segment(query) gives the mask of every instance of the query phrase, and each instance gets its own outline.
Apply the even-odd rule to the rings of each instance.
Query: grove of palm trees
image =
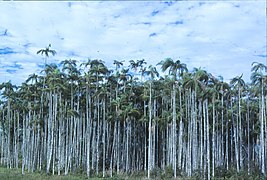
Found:
[[[126,62],[114,60],[114,69],[109,69],[101,59],[89,60],[81,64],[74,60],[66,60],[57,65],[46,63],[44,69],[39,75],[33,73],[21,85],[16,86],[9,82],[4,82],[0,86],[0,165],[9,169],[14,168],[21,169],[21,173],[30,172],[46,173],[51,175],[83,174],[89,177],[112,177],[124,174],[131,176],[138,175],[149,178],[167,178],[194,177],[203,179],[241,177],[250,177],[266,178],[267,162],[267,66],[261,63],[254,62],[251,67],[251,82],[245,83],[241,75],[233,78],[230,82],[223,81],[222,77],[216,77],[201,68],[190,70],[181,61],[168,58],[158,63],[156,67],[169,74],[160,76],[156,68],[151,65],[147,65],[145,60],[130,60],[130,65],[125,67]],[[37,53],[44,55],[49,62],[49,53],[56,54],[48,48]]]

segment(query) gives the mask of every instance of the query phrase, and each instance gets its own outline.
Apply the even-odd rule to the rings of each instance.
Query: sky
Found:
[[[51,44],[53,49],[57,51],[56,56],[47,58],[47,63],[58,63],[67,59],[75,59],[82,63],[90,59],[100,59],[106,62],[107,68],[114,68],[113,60],[125,60],[124,66],[128,66],[128,60],[145,59],[148,65],[155,65],[166,58],[179,59],[183,63],[187,64],[188,69],[191,70],[195,67],[204,69],[216,76],[223,76],[225,81],[242,74],[245,81],[249,81],[252,62],[267,63],[266,8],[266,2],[262,0],[248,1],[196,1],[104,1],[58,2],[52,1],[48,2],[28,2],[0,1],[0,83],[8,81],[18,85],[27,79],[30,74],[39,73],[44,65],[44,57],[35,53]],[[160,66],[156,66],[160,72]]]

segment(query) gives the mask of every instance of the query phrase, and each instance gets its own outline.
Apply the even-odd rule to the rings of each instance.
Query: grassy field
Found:
[[[89,179],[85,176],[87,175],[66,175],[68,176],[60,175],[62,176],[54,175],[47,175],[44,173],[37,173],[39,172],[31,173],[25,172],[25,175],[22,175],[21,170],[22,169],[8,169],[5,167],[0,167],[0,180],[82,180]],[[90,177],[90,180],[99,180],[103,179],[116,180],[122,180],[126,179],[129,180],[133,180],[137,179],[144,180],[147,178],[143,177],[135,177],[137,176],[132,177],[125,175],[120,175],[119,177],[113,176],[111,179],[110,177],[104,178],[94,178]]]
[[[25,176],[21,174],[21,170],[12,169],[8,169],[4,167],[0,167],[0,180],[80,180],[87,179],[86,176],[79,175],[81,176],[75,175],[76,176],[70,175],[66,176],[62,175],[62,176],[41,174],[39,173],[31,173],[25,172]],[[91,178],[94,179],[101,179],[99,178]]]
[[[0,167],[0,180],[82,180],[89,179],[84,175],[69,175],[65,176],[63,175],[59,176],[55,175],[46,175],[44,172],[43,174],[39,173],[31,173],[25,172],[25,176],[21,174],[21,169],[18,170],[14,169],[8,169],[5,167]],[[95,180],[107,179],[112,180],[125,180],[123,179],[132,180],[138,179],[143,180],[147,180],[147,178],[143,176],[138,175],[133,175],[129,176],[120,174],[122,175],[112,177],[111,179],[110,177],[104,178],[91,178],[90,176],[90,179]],[[255,176],[250,176],[232,175],[234,176],[223,178],[214,178],[214,180],[228,179],[233,180],[239,179],[258,180],[265,180],[266,178],[267,177]],[[177,177],[178,180],[195,180],[200,179],[195,177],[188,178],[190,177]],[[165,176],[160,176],[162,177],[155,177],[151,179],[172,179],[174,178],[169,178]]]

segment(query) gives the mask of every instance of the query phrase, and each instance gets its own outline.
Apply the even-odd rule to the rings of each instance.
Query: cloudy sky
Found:
[[[266,64],[266,1],[258,1],[156,1],[114,1],[100,2],[96,1],[78,2],[0,2],[0,83],[9,80],[16,84],[23,82],[30,74],[40,72],[44,64],[44,59],[35,53],[40,49],[44,48],[51,43],[53,49],[57,51],[57,55],[47,59],[48,63],[58,63],[66,59],[75,59],[86,62],[88,58],[104,60],[109,68],[113,68],[113,60],[145,59],[150,64],[155,65],[160,61],[168,57],[175,60],[179,59],[186,64],[191,71],[195,67],[200,67],[217,76],[222,75],[225,81],[243,73],[245,81],[249,81],[251,63],[255,61]]]

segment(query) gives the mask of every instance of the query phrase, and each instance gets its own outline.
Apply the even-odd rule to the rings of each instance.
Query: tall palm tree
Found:
[[[115,70],[117,71],[122,65],[123,67],[123,62],[125,61],[122,61],[114,60],[113,64],[115,65]]]
[[[212,95],[212,177],[216,176],[215,175],[215,161],[219,161],[218,160],[216,157],[217,152],[218,150],[216,144],[218,145],[219,144],[214,141],[216,141],[215,138],[218,139],[218,138],[215,133],[215,129],[216,123],[215,125],[216,117],[216,99],[219,93],[219,88],[218,90],[219,84],[219,80],[216,78],[211,74],[209,74],[210,78],[210,84],[209,82],[211,97]]]
[[[7,110],[6,108],[7,114],[7,126],[6,130],[5,128],[3,129],[4,131],[7,135],[7,146],[6,150],[7,160],[7,168],[11,168],[11,155],[10,151],[11,147],[11,131],[12,115],[12,111],[11,106],[12,100],[14,97],[14,89],[17,87],[10,82],[12,81],[7,81],[9,82],[1,83],[0,86],[0,91],[4,89],[4,91],[2,93],[3,97],[6,98],[7,102]]]
[[[267,90],[266,86],[267,82],[267,76],[266,74],[262,74],[264,73],[263,71],[264,69],[266,73],[267,68],[264,64],[255,62],[251,64],[253,66],[251,70],[253,72],[251,76],[252,84],[259,88],[260,90],[260,99],[259,97],[260,103],[259,102],[260,106],[260,150],[259,157],[261,164],[261,171],[264,175],[265,173],[265,153],[267,145],[264,137],[264,133],[266,137],[266,118],[265,107],[264,96],[266,96],[266,92]],[[264,128],[264,122],[265,124],[265,131]],[[264,121],[265,119],[265,123]]]
[[[130,60],[129,63],[130,63],[129,67],[132,69],[134,69],[134,71],[137,71],[138,66],[139,68],[139,64],[136,60],[136,63],[134,60]]]
[[[91,143],[92,129],[92,89],[92,82],[93,80],[91,72],[90,74],[91,61],[89,58],[87,62],[81,64],[81,66],[84,66],[84,82],[86,87],[85,88],[86,107],[86,147],[86,173],[89,178],[90,175],[90,169],[91,171],[90,162]],[[86,68],[90,67],[89,68],[89,69]]]
[[[246,85],[243,79],[242,78],[243,74],[240,76],[238,76],[232,79],[231,79],[230,83],[232,86],[233,87],[237,89],[238,93],[238,112],[237,127],[239,127],[235,130],[237,130],[237,136],[238,136],[237,140],[236,144],[237,143],[236,147],[240,149],[235,149],[237,150],[236,155],[236,161],[237,171],[239,172],[241,167],[241,170],[243,170],[243,150],[241,146],[242,146],[242,124],[241,107],[241,100],[242,92],[244,89]]]
[[[169,75],[173,75],[175,83],[174,81],[173,86],[172,99],[173,105],[172,103],[173,112],[172,131],[172,138],[173,142],[172,153],[172,164],[173,166],[174,176],[176,179],[176,172],[177,168],[176,167],[176,103],[175,105],[176,99],[176,84],[177,76],[180,78],[182,76],[183,72],[187,71],[187,69],[186,64],[180,62],[182,61],[178,60],[174,62],[171,58],[167,58],[159,63],[158,65],[161,65],[161,68],[164,73],[168,68],[169,70]]]
[[[96,95],[94,103],[94,105],[96,108],[94,114],[94,119],[96,119],[96,122],[93,123],[97,123],[95,127],[97,126],[96,132],[95,131],[92,133],[96,133],[97,136],[96,139],[92,140],[96,142],[96,146],[93,152],[93,159],[94,157],[94,152],[96,155],[96,159],[93,160],[92,163],[96,163],[96,172],[98,175],[99,163],[98,164],[100,155],[99,151],[100,137],[100,104],[99,91],[101,83],[104,82],[104,79],[109,72],[109,71],[106,66],[105,67],[104,61],[96,59],[97,60],[92,60],[90,64],[90,74],[95,77],[95,91]]]
[[[154,68],[151,64],[148,68],[148,71],[147,69],[146,74],[150,76],[150,80],[149,85],[150,83],[149,94],[149,138],[148,155],[148,178],[150,178],[150,171],[155,167],[152,167],[152,135],[152,81],[153,81],[155,77],[159,77],[159,73],[157,71],[155,66]]]
[[[38,50],[37,53],[38,54],[45,55],[45,65],[48,63],[46,63],[48,56],[49,58],[49,54],[52,54],[50,55],[55,56],[56,55],[56,51],[52,49],[49,48],[51,48],[51,44],[48,45],[48,46],[43,49]]]
[[[45,70],[44,70],[46,73],[46,75],[48,71],[52,66],[47,67],[47,59],[51,53],[52,56],[56,55],[56,51],[52,49],[49,48],[51,48],[51,44],[48,45],[48,46],[43,49],[38,50],[37,53],[37,54],[41,54],[43,57],[43,55],[45,56],[44,59],[45,60],[44,65]],[[47,78],[46,80],[46,76],[44,76],[42,80],[43,82],[42,92],[41,97],[41,115],[43,119],[44,106],[44,102],[43,104],[44,99],[44,95],[45,85]],[[46,141],[45,139],[44,146],[46,146]],[[49,170],[50,169],[47,169],[47,174]],[[49,164],[50,167],[50,161],[47,165]],[[46,127],[45,125],[45,129],[46,131]],[[47,157],[49,156],[51,155],[47,155]],[[45,135],[46,137],[46,132]]]
[[[206,154],[208,153],[204,153],[207,142],[203,142],[203,134],[207,133],[205,128],[203,132],[202,130],[203,124],[201,115],[197,116],[198,108],[202,109],[203,97],[204,92],[205,94],[207,83],[208,85],[208,78],[209,80],[208,74],[206,71],[199,68],[194,68],[193,73],[184,73],[183,78],[183,87],[186,91],[185,93],[189,99],[189,100],[186,101],[193,103],[189,106],[191,109],[192,118],[188,118],[187,120],[188,126],[188,137],[190,137],[192,141],[188,143],[188,147],[189,149],[191,145],[192,147],[192,154],[190,150],[189,152],[188,150],[188,157],[193,161],[192,165],[188,159],[187,175],[191,175],[192,171],[195,171],[197,168],[197,159],[199,158],[197,155],[197,149],[198,151],[197,142],[197,132],[198,134],[197,128],[197,124],[199,124],[200,128],[200,143],[199,141],[201,154]],[[200,156],[200,166],[203,167],[203,162],[204,156]],[[206,167],[206,161],[204,161],[204,167]],[[198,113],[202,113],[202,110]],[[197,106],[198,102],[200,104]]]
[[[169,75],[172,75],[174,78],[174,80],[177,80],[177,76],[179,79],[185,71],[186,73],[188,70],[186,66],[187,65],[183,63],[182,64],[180,60],[174,61],[170,58],[166,58],[168,59],[163,60],[159,63],[156,65],[161,65],[161,68],[164,73],[168,68],[169,70]]]

